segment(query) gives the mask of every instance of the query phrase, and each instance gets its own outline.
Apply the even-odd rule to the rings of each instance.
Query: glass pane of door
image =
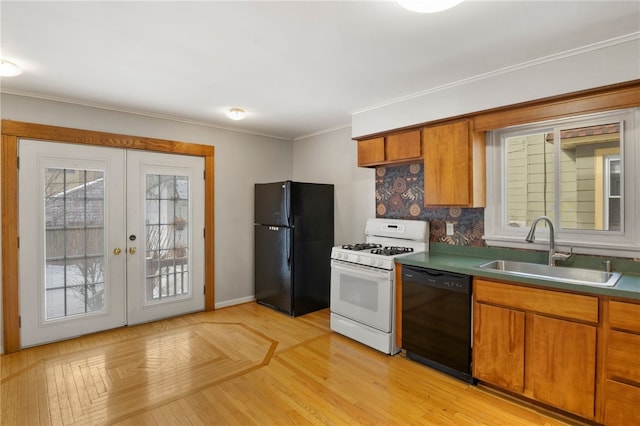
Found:
[[[45,168],[44,175],[45,257],[45,320],[104,311],[105,307],[105,255],[104,250],[105,202],[104,171],[94,170]]]
[[[189,177],[185,176],[154,174],[146,174],[146,181],[145,214],[146,222],[145,303],[158,303],[190,295],[189,268]]]

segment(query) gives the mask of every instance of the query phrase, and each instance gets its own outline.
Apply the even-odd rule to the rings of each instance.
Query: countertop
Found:
[[[532,285],[554,289],[578,292],[586,294],[603,295],[640,300],[640,262],[629,260],[622,260],[618,259],[614,261],[614,270],[623,274],[614,287],[607,287],[573,284],[513,275],[506,273],[477,268],[483,263],[497,259],[527,261],[535,263],[544,263],[546,253],[480,248],[445,247],[441,244],[436,245],[432,244],[429,252],[419,253],[398,257],[394,259],[396,263],[470,275],[480,277]],[[577,267],[585,267],[579,263],[601,264],[601,260],[592,258],[588,259],[578,259],[572,262]]]

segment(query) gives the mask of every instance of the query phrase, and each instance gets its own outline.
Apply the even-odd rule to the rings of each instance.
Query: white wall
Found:
[[[328,183],[335,185],[335,244],[338,245],[363,241],[366,219],[375,216],[375,188],[374,169],[357,168],[357,143],[351,139],[351,130],[349,126],[343,129],[295,141],[293,151],[293,180],[304,182]]]
[[[13,120],[68,127],[196,143],[215,146],[215,300],[218,307],[253,299],[253,247],[254,183],[291,179],[293,175],[293,142],[173,121],[64,103],[19,96],[2,94],[1,101],[2,118]]]
[[[609,41],[523,64],[430,90],[407,99],[371,108],[354,113],[352,119],[352,136],[357,137],[454,116],[537,99],[633,80],[640,79],[640,32],[628,37],[613,41]]]
[[[306,182],[330,183],[335,185],[335,242],[339,244],[363,240],[366,219],[375,215],[375,190],[374,169],[357,168],[357,144],[351,138],[350,127],[292,142],[150,117],[21,96],[1,94],[0,110],[4,119],[196,143],[215,146],[215,289],[216,308],[253,299],[253,185],[257,182],[269,182],[290,179]],[[0,343],[2,329],[0,324]]]

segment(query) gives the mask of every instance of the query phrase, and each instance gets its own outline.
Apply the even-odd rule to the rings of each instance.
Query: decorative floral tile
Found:
[[[414,164],[376,168],[376,216],[380,218],[407,219],[424,220],[430,222],[430,241],[455,245],[478,246],[486,246],[482,237],[484,230],[484,208],[424,208],[424,172],[422,163],[412,163]],[[454,223],[454,235],[446,236],[446,222]]]

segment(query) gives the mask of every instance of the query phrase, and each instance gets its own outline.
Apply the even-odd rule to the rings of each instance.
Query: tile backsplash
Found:
[[[424,172],[422,163],[413,163],[411,164],[386,167],[382,166],[376,167],[376,217],[384,218],[426,220],[430,222],[430,242],[436,242],[454,245],[473,246],[487,246],[482,238],[484,231],[484,208],[424,208]],[[454,235],[446,235],[446,222],[453,223]]]
[[[484,233],[484,208],[424,208],[424,172],[422,163],[411,164],[386,167],[382,166],[376,167],[376,217],[384,218],[426,220],[430,222],[430,242],[459,246],[478,247],[487,247],[482,237]],[[637,265],[640,258],[627,259],[608,256],[606,258],[615,262],[614,270],[629,270],[637,272]],[[574,257],[571,263],[580,266],[584,263],[594,269],[599,269],[601,265],[597,263],[593,266],[594,259],[600,259],[600,255],[583,255]],[[446,222],[452,223],[454,227],[453,235],[446,235]],[[459,248],[450,247],[455,251]]]

